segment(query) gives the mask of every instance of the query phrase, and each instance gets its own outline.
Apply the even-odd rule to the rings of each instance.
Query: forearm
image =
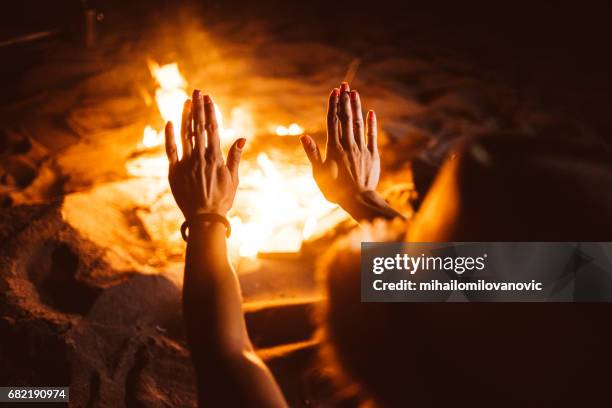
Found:
[[[263,362],[252,350],[233,356],[224,356],[213,365],[215,369],[198,373],[198,392],[199,406],[254,407],[262,407],[271,408],[280,407],[284,408],[288,406],[272,374]]]
[[[251,346],[245,327],[240,289],[237,277],[228,259],[225,231],[225,227],[218,222],[190,225],[187,249],[183,295],[183,306],[187,335],[196,363],[202,362],[206,366],[205,359],[209,356],[250,350]]]
[[[396,218],[404,218],[401,214],[394,209],[377,193],[373,191],[366,191],[350,197],[346,197],[339,203],[343,209],[349,213],[357,222],[366,221],[372,221],[377,218],[381,218],[389,220]]]
[[[190,226],[183,293],[183,308],[187,335],[197,376],[199,400],[201,406],[244,406],[287,407],[282,394],[269,370],[255,353],[247,333],[242,307],[242,301],[238,279],[228,259],[225,231],[225,227],[221,223],[213,222]]]

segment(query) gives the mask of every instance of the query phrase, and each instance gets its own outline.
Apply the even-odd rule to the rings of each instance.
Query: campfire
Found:
[[[337,206],[325,200],[312,178],[310,165],[295,143],[289,146],[274,139],[296,138],[305,131],[298,123],[273,125],[262,131],[255,126],[255,121],[248,110],[241,106],[233,106],[226,117],[227,107],[215,106],[221,130],[222,148],[225,153],[236,137],[247,137],[248,140],[240,167],[240,185],[234,206],[229,215],[233,233],[229,241],[230,254],[235,261],[241,258],[254,258],[261,254],[298,253],[304,241],[318,236],[344,219],[345,215]],[[143,183],[150,191],[143,193],[148,196],[153,192],[156,199],[151,204],[151,212],[140,215],[148,233],[153,239],[163,241],[170,247],[179,248],[182,244],[178,230],[184,218],[175,205],[167,181],[167,163],[163,149],[163,127],[156,129],[148,124],[144,129],[138,152],[125,166],[132,177],[150,179],[150,183]],[[181,110],[190,88],[180,71],[177,63],[161,65],[150,61],[149,69],[157,85],[154,97],[155,103],[163,121],[172,121],[175,127],[175,136],[180,137]],[[176,140],[178,155],[182,154],[180,140]]]

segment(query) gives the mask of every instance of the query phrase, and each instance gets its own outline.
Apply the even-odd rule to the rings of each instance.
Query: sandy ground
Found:
[[[195,406],[193,372],[181,327],[180,304],[181,262],[147,234],[138,212],[147,203],[129,193],[129,187],[141,182],[126,174],[125,163],[136,154],[145,124],[160,126],[161,120],[150,100],[155,85],[145,63],[151,58],[161,63],[178,61],[190,85],[210,92],[221,106],[243,106],[251,112],[256,125],[254,140],[265,134],[270,124],[298,122],[320,140],[323,136],[325,101],[330,89],[349,76],[368,107],[375,107],[382,127],[383,187],[398,185],[413,198],[423,195],[433,174],[457,139],[484,130],[517,129],[530,132],[555,131],[604,143],[596,128],[545,104],[540,95],[529,87],[521,88],[497,72],[434,52],[404,51],[380,44],[368,52],[368,42],[340,48],[323,35],[310,35],[269,25],[254,19],[245,23],[238,15],[235,21],[218,18],[212,12],[202,20],[187,12],[147,18],[133,26],[133,20],[109,20],[95,49],[83,50],[58,39],[33,45],[34,53],[45,53],[44,61],[22,72],[20,90],[0,108],[0,200],[0,288],[0,358],[4,363],[0,383],[17,385],[70,385],[72,406]],[[316,364],[316,342],[311,340],[315,328],[310,319],[320,296],[313,275],[314,261],[328,242],[324,239],[293,258],[263,259],[255,272],[241,275],[249,327],[254,341],[275,372],[292,406],[327,406],[334,400],[332,387]],[[300,154],[297,140],[284,147],[288,154]],[[405,194],[394,197],[409,211],[411,207]]]

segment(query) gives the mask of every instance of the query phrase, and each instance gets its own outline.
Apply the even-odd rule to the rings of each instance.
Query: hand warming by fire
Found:
[[[187,246],[183,292],[183,309],[186,331],[198,379],[198,389],[201,405],[207,405],[286,407],[287,405],[278,385],[266,365],[256,353],[248,334],[243,313],[240,287],[237,276],[228,258],[226,240],[232,230],[226,216],[231,209],[239,186],[239,163],[247,139],[241,137],[232,143],[225,159],[222,153],[220,128],[214,103],[211,97],[194,89],[192,99],[184,101],[179,132],[183,155],[179,156],[174,124],[168,120],[165,129],[165,146],[169,164],[168,179],[173,196],[185,219],[182,230]],[[394,218],[400,216],[375,193],[380,173],[380,163],[376,139],[377,131],[374,111],[369,111],[366,132],[362,115],[360,98],[356,91],[351,92],[347,83],[343,83],[340,89],[333,89],[328,103],[327,126],[327,148],[325,161],[313,139],[308,136],[301,137],[304,149],[312,164],[313,174],[322,191],[329,200],[339,204],[356,219]],[[226,373],[229,378],[221,378],[218,373]]]
[[[276,147],[269,148],[257,140],[266,137],[257,135],[256,125],[247,108],[240,106],[233,107],[228,120],[224,120],[221,110],[213,101],[220,149],[225,155],[236,137],[253,138],[250,144],[265,146],[255,155],[247,156],[242,163],[239,190],[234,206],[227,215],[232,229],[229,245],[232,258],[246,257],[251,258],[260,253],[298,253],[303,241],[321,234],[347,217],[335,205],[323,197],[311,175],[312,171],[305,157],[288,154]],[[154,97],[160,115],[167,122],[171,122],[178,158],[183,157],[184,143],[181,139],[182,107],[188,96],[186,89],[187,83],[176,63],[161,65],[149,61],[149,69],[157,84]],[[169,188],[157,201],[165,217],[149,219],[152,224],[150,230],[160,232],[157,239],[167,241],[178,247],[180,243],[180,235],[174,233],[182,223],[181,215],[169,206],[170,194]],[[157,155],[148,154],[132,159],[127,165],[128,172],[134,176],[151,178],[162,187],[166,185],[166,168],[161,152]],[[145,151],[157,152],[164,140],[164,128],[156,130],[148,124],[143,131],[142,146]],[[270,137],[296,137],[304,133],[304,129],[296,123],[270,126]]]
[[[186,219],[190,219],[199,214],[215,214],[225,217],[232,207],[239,181],[238,169],[240,158],[246,139],[241,138],[233,142],[225,162],[221,152],[219,127],[213,102],[209,95],[201,96],[199,89],[193,92],[193,99],[185,101],[182,116],[180,135],[182,154],[179,159],[173,124],[169,121],[165,128],[165,143],[169,164],[169,179],[171,190],[178,205]]]
[[[377,142],[377,128],[375,111],[369,110],[367,117],[367,125],[364,123],[360,97],[356,90],[350,91],[348,83],[344,82],[339,89],[335,87],[330,96],[327,117],[327,135],[326,155],[324,160],[319,148],[311,137],[306,135],[300,139],[313,168],[313,175],[322,192],[329,201],[337,203],[356,219],[370,220],[382,216],[390,219],[401,215],[390,207],[375,191],[380,178],[380,160]],[[363,129],[367,126],[367,132]]]
[[[380,161],[376,138],[377,137],[376,118],[374,111],[370,110],[367,116],[367,142],[359,94],[345,82],[331,93],[328,105],[327,127],[328,131],[326,157],[324,161],[315,141],[308,135],[299,138],[312,165],[313,175],[322,192],[330,202],[339,204],[356,219],[372,220],[378,217],[393,218],[402,216],[390,207],[375,191],[380,177]],[[233,142],[224,161],[221,149],[221,128],[217,117],[218,111],[211,97],[195,89],[192,99],[184,101],[181,115],[180,144],[176,142],[175,125],[169,120],[165,127],[165,145],[169,164],[168,177],[172,193],[185,219],[190,220],[201,214],[214,214],[225,218],[232,207],[239,183],[239,162],[247,139],[241,138]]]

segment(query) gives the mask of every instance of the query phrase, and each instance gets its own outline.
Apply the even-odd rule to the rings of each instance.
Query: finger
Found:
[[[237,185],[239,180],[239,164],[243,148],[247,139],[241,138],[236,140],[229,150],[227,160],[227,166],[229,170],[235,185]]]
[[[340,97],[339,108],[338,116],[339,116],[341,132],[341,143],[343,148],[347,149],[351,148],[355,143],[353,131],[353,117],[351,107],[350,97],[348,92],[342,92]]]
[[[300,137],[300,141],[307,156],[313,167],[313,169],[318,167],[322,164],[322,160],[321,156],[320,151],[315,141],[308,135],[304,135]]]
[[[193,90],[192,103],[193,129],[194,133],[194,150],[199,158],[203,158],[205,147],[204,132],[205,134],[205,119],[203,99],[200,90]]]
[[[341,94],[343,92],[350,92],[350,87],[347,81],[341,83],[340,90]]]
[[[372,110],[370,110],[367,115],[367,142],[368,150],[373,154],[378,152],[377,139],[377,121],[375,112]]]
[[[359,93],[355,90],[350,92],[351,106],[353,118],[353,131],[356,143],[359,148],[362,149],[365,147],[366,143],[365,144],[364,125],[361,104]]]
[[[172,167],[177,163],[178,159],[177,150],[175,141],[174,136],[174,131],[172,122],[168,121],[165,127],[165,146],[167,157],[169,161],[169,165]]]
[[[331,93],[329,98],[327,114],[327,141],[326,154],[329,158],[331,152],[336,149],[340,146],[340,137],[338,123],[338,112],[339,92],[340,92],[338,88],[334,88]]]
[[[209,95],[205,95],[204,98],[205,126],[207,137],[207,156],[216,159],[222,159],[218,124],[214,102]]]
[[[181,124],[181,132],[182,158],[187,158],[191,156],[192,150],[192,131],[191,127],[192,123],[192,105],[191,100],[187,99],[184,104],[183,108]]]

